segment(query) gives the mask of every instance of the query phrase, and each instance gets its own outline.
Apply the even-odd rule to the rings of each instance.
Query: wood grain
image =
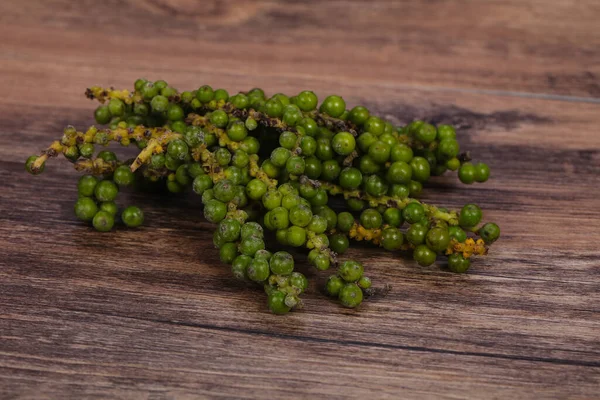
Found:
[[[263,86],[275,77],[291,81],[308,77],[337,84],[351,80],[366,85],[383,85],[402,90],[405,86],[443,88],[450,90],[486,90],[528,92],[600,98],[600,31],[596,28],[600,5],[596,0],[552,1],[550,7],[547,0],[457,1],[344,1],[296,2],[239,0],[219,1],[176,1],[172,0],[94,1],[37,0],[24,2],[7,1],[0,4],[0,37],[19,38],[2,42],[5,52],[0,72],[11,77],[26,71],[59,82],[63,79],[83,79],[82,85],[127,73],[129,81],[141,75],[152,76],[172,72],[175,65],[179,79],[187,77],[196,84],[203,79],[223,85],[232,77],[253,75],[253,84]],[[79,69],[77,76],[67,75],[66,62]],[[60,95],[67,94],[57,85]]]
[[[597,78],[586,75],[598,65],[597,6],[595,2],[382,2],[325,2],[201,2],[134,1],[130,2],[53,2],[0,3],[0,42],[0,82],[6,95],[0,98],[0,371],[0,399],[79,398],[168,399],[215,398],[444,398],[593,399],[600,385],[600,201],[597,196],[600,183],[600,105],[594,102]],[[391,283],[391,293],[371,300],[353,312],[328,301],[319,289],[326,277],[299,263],[311,280],[305,309],[282,318],[267,313],[261,290],[236,282],[211,247],[212,226],[203,219],[198,199],[125,193],[120,204],[137,203],[146,211],[147,224],[138,231],[118,229],[110,234],[100,234],[77,222],[72,214],[76,174],[67,162],[49,163],[44,174],[33,179],[23,171],[23,160],[56,137],[66,124],[91,125],[94,105],[82,97],[83,89],[93,83],[128,87],[138,75],[165,79],[179,87],[193,87],[206,82],[232,90],[257,87],[290,93],[313,87],[319,95],[341,93],[350,105],[363,104],[400,124],[416,118],[457,124],[462,145],[493,168],[490,182],[466,188],[451,176],[436,178],[429,186],[425,200],[453,208],[476,200],[488,219],[500,222],[503,235],[487,257],[476,262],[468,275],[452,275],[441,265],[419,269],[411,259],[364,246],[351,250],[348,256],[364,261],[377,284]],[[505,91],[531,92],[533,96],[511,95]],[[579,96],[551,99],[542,94]],[[547,77],[551,73],[558,77],[553,87]]]

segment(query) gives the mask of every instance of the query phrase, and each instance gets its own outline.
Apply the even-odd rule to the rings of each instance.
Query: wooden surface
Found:
[[[600,3],[596,1],[326,1],[322,2],[137,0],[133,1],[0,1],[0,262],[0,399],[81,399],[304,398],[483,399],[600,398],[600,133]],[[426,200],[451,208],[473,200],[483,207],[487,219],[500,222],[503,235],[486,258],[477,260],[468,275],[453,275],[437,266],[419,269],[410,259],[371,248],[352,249],[349,256],[364,261],[376,284],[390,283],[393,289],[386,297],[369,300],[356,312],[328,301],[317,286],[327,277],[301,265],[313,282],[306,297],[306,309],[281,318],[267,313],[261,291],[236,282],[211,247],[212,226],[203,220],[198,198],[151,198],[129,192],[122,203],[135,202],[147,212],[147,223],[143,229],[100,234],[76,221],[72,211],[77,175],[66,161],[50,163],[43,175],[33,178],[23,171],[23,161],[58,136],[65,125],[89,126],[94,105],[82,96],[85,87],[95,84],[129,87],[138,76],[166,80],[180,88],[193,88],[205,83],[235,91],[255,87],[290,93],[309,88],[320,94],[341,93],[350,105],[363,104],[400,123],[418,118],[458,124],[461,144],[493,168],[490,182],[466,188],[451,176],[436,179],[427,189]]]

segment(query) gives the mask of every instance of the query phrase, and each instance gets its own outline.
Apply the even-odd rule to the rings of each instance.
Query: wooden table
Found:
[[[127,399],[250,398],[504,398],[600,398],[600,189],[600,2],[592,0],[568,1],[325,1],[321,2],[148,0],[119,1],[0,1],[0,177],[0,399],[122,398]],[[351,250],[348,255],[364,262],[376,284],[391,283],[391,293],[367,302],[357,311],[344,309],[326,299],[318,285],[327,277],[300,265],[312,281],[304,310],[280,318],[267,312],[261,291],[237,282],[219,261],[211,240],[213,227],[204,220],[197,196],[151,198],[129,192],[121,201],[139,204],[146,212],[147,223],[143,229],[100,234],[76,221],[72,209],[77,174],[67,162],[51,162],[39,178],[26,175],[23,160],[57,138],[68,123],[83,129],[93,122],[94,104],[82,97],[85,87],[95,84],[129,87],[137,76],[166,80],[178,88],[194,88],[206,83],[233,91],[259,86],[271,93],[313,89],[320,95],[340,93],[350,105],[363,104],[399,124],[416,118],[457,124],[461,143],[479,160],[488,161],[493,171],[489,183],[466,187],[452,175],[436,179],[426,190],[426,201],[453,208],[474,200],[484,209],[486,218],[501,223],[502,239],[464,275],[454,275],[436,266],[422,269],[407,257],[368,247]]]

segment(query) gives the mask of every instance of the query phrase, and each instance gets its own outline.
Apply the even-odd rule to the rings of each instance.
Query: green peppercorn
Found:
[[[469,269],[470,265],[470,259],[464,258],[462,254],[458,253],[452,253],[448,258],[448,266],[451,271],[457,273],[465,273]]]
[[[421,266],[428,266],[432,265],[435,261],[437,257],[435,252],[425,245],[422,244],[417,246],[414,250],[413,255],[414,260]]]
[[[341,116],[344,111],[346,106],[345,101],[340,97],[335,95],[331,95],[326,97],[320,107],[320,111],[325,113],[335,118]]]
[[[449,229],[449,234],[451,239],[454,239],[461,243],[465,241],[467,239],[467,235],[465,231],[458,226],[450,226]]]
[[[467,163],[462,164],[459,169],[458,171],[458,175],[461,182],[465,184],[472,184],[475,180],[476,174],[476,170],[475,166],[471,163],[469,162],[465,162]]]
[[[113,179],[116,184],[120,186],[127,186],[132,184],[135,178],[134,175],[129,166],[123,165],[117,167],[113,175]]]
[[[340,291],[345,284],[344,280],[339,277],[340,276],[335,275],[331,275],[328,279],[326,285],[326,291],[328,295],[334,297],[338,297]]]
[[[399,229],[391,227],[384,229],[382,233],[381,244],[384,249],[391,251],[399,250],[402,246],[404,239],[403,235]]]
[[[97,200],[102,202],[107,201],[114,201],[118,193],[118,187],[112,181],[104,180],[97,183],[94,190],[94,194]]]
[[[289,252],[281,251],[274,253],[269,263],[272,273],[280,275],[289,275],[293,272],[294,266],[294,261],[292,256]]]
[[[304,228],[297,226],[292,226],[287,229],[286,238],[287,242],[290,246],[297,247],[303,246],[306,241],[306,231]]]
[[[98,207],[94,200],[89,197],[80,197],[77,201],[74,206],[75,215],[81,220],[87,222],[92,221],[92,220],[98,211]]]
[[[432,228],[427,234],[426,239],[426,243],[429,248],[434,251],[439,253],[444,251],[448,246],[450,242],[450,236],[448,230],[444,228]]]
[[[90,197],[94,195],[94,192],[99,179],[91,175],[84,175],[79,179],[78,184],[78,195],[83,196]]]
[[[475,227],[481,221],[482,217],[482,211],[477,205],[473,204],[466,204],[461,210],[459,216],[459,222],[460,226],[467,229]]]
[[[406,238],[408,242],[416,246],[424,243],[426,238],[427,233],[430,229],[424,225],[419,223],[415,223],[410,226],[406,233]]]
[[[227,212],[227,208],[226,204],[216,199],[211,199],[205,203],[204,214],[205,218],[210,222],[217,223],[224,219]]]
[[[363,297],[363,293],[360,287],[353,283],[348,283],[341,288],[339,292],[339,298],[343,306],[350,308],[354,308],[358,306],[362,303]]]
[[[340,186],[346,189],[353,190],[359,188],[362,182],[363,178],[362,174],[359,169],[352,167],[347,167],[340,172],[339,179]]]
[[[232,272],[234,277],[239,280],[245,280],[247,277],[247,271],[246,273],[248,267],[252,261],[252,257],[245,255],[239,255],[233,260],[232,265]]]
[[[291,308],[287,306],[285,302],[286,294],[281,291],[276,290],[272,292],[268,295],[268,304],[269,308],[274,314],[279,315],[285,314],[290,311]]]
[[[480,228],[477,232],[480,236],[485,242],[487,244],[491,244],[499,238],[500,234],[500,229],[497,224],[493,223],[487,223]]]
[[[338,270],[339,276],[347,282],[354,282],[360,279],[364,273],[364,269],[363,265],[359,262],[355,261],[344,261],[340,266]]]
[[[403,210],[403,217],[409,224],[413,224],[422,220],[425,216],[425,211],[422,205],[416,202],[410,202]]]
[[[266,280],[269,276],[270,270],[268,261],[254,258],[250,264],[247,269],[247,275],[250,280],[257,282],[262,282]]]
[[[399,227],[403,224],[404,220],[401,209],[396,208],[388,208],[384,211],[383,215],[383,219],[385,223],[393,227]]]
[[[490,173],[490,169],[487,164],[483,163],[479,163],[475,165],[475,173],[474,178],[475,176],[475,181],[480,182],[480,183],[485,182],[489,179]]]

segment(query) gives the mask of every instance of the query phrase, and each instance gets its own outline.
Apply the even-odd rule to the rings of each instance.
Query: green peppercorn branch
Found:
[[[347,110],[345,101],[339,96],[328,96],[319,104],[317,96],[308,90],[291,97],[280,93],[268,97],[258,88],[232,95],[226,91],[205,85],[191,91],[180,91],[161,81],[138,79],[132,91],[91,87],[85,95],[101,103],[94,113],[97,124],[84,132],[68,126],[61,137],[38,155],[27,158],[26,169],[33,174],[42,173],[47,159],[62,154],[83,174],[78,183],[78,199],[75,205],[75,216],[102,232],[118,229],[120,225],[135,229],[144,223],[143,212],[135,206],[119,209],[118,194],[126,186],[160,185],[173,194],[192,191],[201,197],[205,218],[216,225],[213,241],[224,263],[230,264],[234,277],[261,285],[267,293],[269,309],[278,315],[302,306],[300,296],[307,288],[307,277],[294,270],[294,258],[286,251],[266,250],[265,236],[270,230],[281,248],[307,248],[309,262],[319,270],[337,267],[337,272],[328,279],[326,292],[347,307],[357,307],[374,289],[360,262],[339,259],[350,245],[350,240],[367,240],[388,250],[412,251],[415,261],[422,266],[431,265],[442,256],[447,256],[449,270],[466,273],[473,255],[484,255],[501,232],[495,223],[481,224],[482,212],[475,204],[468,204],[459,211],[451,211],[417,200],[430,177],[444,174],[447,170],[458,171],[458,177],[463,183],[485,182],[491,173],[486,164],[471,162],[470,155],[461,151],[454,128],[447,125],[434,126],[423,121],[415,121],[400,128],[372,114],[362,105]],[[97,149],[115,142],[128,146],[135,145],[140,150],[135,158],[122,161],[111,151]],[[346,202],[347,210],[333,210],[331,200],[341,196]]]

